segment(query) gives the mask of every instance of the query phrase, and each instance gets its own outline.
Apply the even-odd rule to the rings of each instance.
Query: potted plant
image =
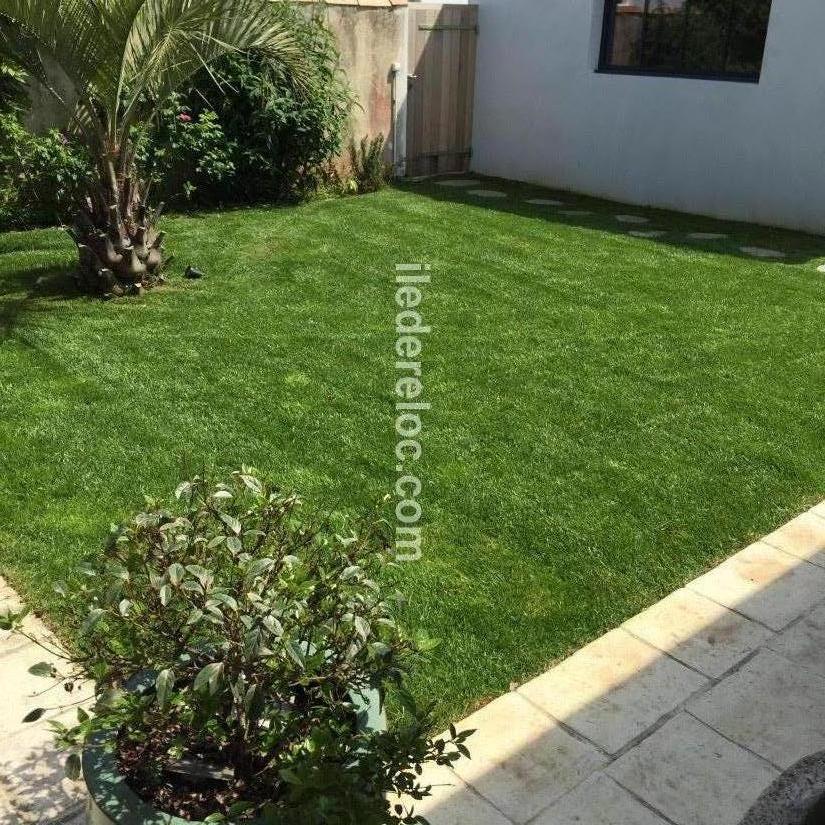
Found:
[[[303,518],[298,499],[262,481],[245,467],[223,483],[211,484],[199,477],[180,485],[171,506],[148,499],[145,511],[114,531],[105,557],[81,565],[75,580],[54,585],[80,626],[76,638],[59,652],[61,664],[40,663],[31,672],[56,678],[71,694],[82,679],[90,678],[96,687],[93,707],[79,709],[76,726],[55,725],[59,743],[68,748],[67,773],[76,779],[82,772],[90,794],[89,823],[252,822],[279,825],[377,825],[426,822],[403,798],[418,800],[431,793],[419,778],[426,762],[449,765],[466,753],[468,731],[430,738],[431,707],[420,709],[404,688],[404,678],[423,648],[403,635],[395,619],[397,598],[384,593],[389,562],[382,519]],[[383,696],[392,690],[404,712],[397,724],[386,728]],[[3,617],[2,624],[27,635],[21,613]]]

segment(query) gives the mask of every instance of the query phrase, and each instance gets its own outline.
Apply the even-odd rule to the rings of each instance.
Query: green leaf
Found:
[[[233,553],[240,553],[243,548],[243,546],[240,538],[234,535],[226,538],[226,544],[228,549]]]
[[[231,817],[237,816],[246,812],[252,808],[252,803],[245,801],[238,801],[229,807],[228,814]]]
[[[239,520],[228,514],[224,513],[220,513],[220,518],[224,523],[235,535],[239,535],[241,531],[241,524]]]
[[[208,688],[210,694],[216,693],[221,679],[224,667],[223,662],[217,663],[207,664],[196,676],[194,682],[194,690],[199,691]]]
[[[171,669],[168,668],[163,670],[158,674],[155,685],[157,702],[161,708],[166,708],[170,690],[174,687],[175,675]]]
[[[288,641],[285,646],[286,651],[293,660],[301,669],[305,669],[305,659],[303,653],[299,644],[293,641]]]
[[[80,628],[80,634],[84,635],[92,631],[104,615],[104,610],[100,608],[91,608],[89,611]]]
[[[186,621],[185,625],[189,626],[197,623],[203,618],[204,614],[203,610],[195,608],[190,613]]]
[[[251,491],[257,494],[261,494],[263,490],[261,482],[255,477],[245,474],[241,474],[240,477],[245,486]]]
[[[354,623],[357,633],[365,640],[370,634],[371,630],[369,622],[362,616],[355,616]]]
[[[390,646],[382,642],[374,642],[369,645],[369,649],[373,652],[373,654],[379,657],[388,655],[393,650]]]
[[[81,771],[81,760],[79,754],[73,753],[67,757],[64,767],[66,777],[74,782],[79,779]]]
[[[186,573],[185,568],[180,563],[174,563],[168,567],[167,573],[171,584],[176,587],[180,585]]]
[[[77,707],[77,718],[79,723],[82,724],[90,720],[90,715],[81,707]]]
[[[28,713],[23,717],[22,722],[26,723],[30,723],[38,720],[45,714],[46,710],[45,708],[35,708]]]
[[[28,668],[28,672],[34,676],[43,677],[51,677],[56,673],[53,664],[46,662],[39,662]]]
[[[283,626],[278,619],[271,615],[267,615],[262,619],[262,623],[269,632],[277,636],[282,636],[284,632]]]
[[[164,607],[168,605],[169,601],[171,600],[172,592],[170,585],[166,584],[161,587],[159,593],[160,602]]]

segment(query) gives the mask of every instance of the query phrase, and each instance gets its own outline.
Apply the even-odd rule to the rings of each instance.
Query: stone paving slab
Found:
[[[764,538],[764,542],[791,555],[804,559],[825,568],[825,519],[810,511],[797,517]]]
[[[32,666],[41,662],[51,662],[60,668],[61,662],[57,657],[50,655],[32,642],[21,647],[13,647],[6,653],[0,647],[0,667],[4,675],[13,680],[15,692],[4,694],[4,700],[0,705],[0,738],[28,727],[31,723],[23,722],[24,717],[30,712],[38,708],[45,708],[46,712],[37,724],[44,726],[47,720],[58,715],[68,704],[91,698],[91,691],[88,686],[80,687],[70,694],[49,679],[31,675],[27,670]]]
[[[85,792],[83,784],[65,779],[64,767],[65,755],[54,748],[53,731],[44,723],[34,723],[12,735],[3,739],[0,755],[0,783],[9,801],[11,810],[18,818],[21,823],[47,823],[82,811],[85,804]],[[74,719],[74,713],[68,713],[58,718],[70,725]]]
[[[825,593],[825,570],[762,542],[757,542],[747,547],[708,573],[689,583],[688,588],[765,625],[774,630],[781,630],[819,602]]]
[[[733,741],[757,754],[784,770],[803,757],[825,749],[825,678],[798,666],[770,650],[763,650],[744,667],[689,704],[688,711]]]
[[[536,705],[609,753],[616,753],[709,682],[705,678],[620,628],[609,633],[583,648],[552,670],[521,687],[518,691]]]
[[[518,693],[509,692],[462,721],[460,728],[478,729],[467,745],[471,747],[472,760],[459,760],[455,765],[455,772],[516,824],[526,823],[539,812],[605,764],[608,760],[592,746],[570,736],[557,722],[534,707]]]
[[[636,747],[621,757],[607,769],[608,773],[622,785],[679,825],[736,825],[769,784],[779,776],[779,772],[763,760],[732,743],[686,713],[680,713]]]
[[[768,645],[769,648],[790,660],[825,677],[825,605],[820,605],[786,630],[772,638]]]
[[[434,796],[419,801],[413,800],[404,800],[405,809],[412,808],[415,814],[426,816],[432,825],[506,825],[511,825],[511,821],[478,794],[471,789],[451,770],[444,766],[427,765],[420,778],[423,785],[432,784]]]
[[[557,803],[553,805],[535,819],[531,825],[665,825],[665,820],[634,797],[603,773],[599,772],[587,780]]]
[[[719,678],[773,636],[770,630],[691,590],[681,588],[660,602],[626,622],[623,627],[641,639],[709,677]]]

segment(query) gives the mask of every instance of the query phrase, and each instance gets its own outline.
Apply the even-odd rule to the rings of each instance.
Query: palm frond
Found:
[[[79,96],[81,119],[87,124],[96,118],[113,145],[125,142],[130,127],[145,110],[164,100],[193,74],[228,52],[257,49],[271,56],[299,85],[308,82],[310,74],[305,55],[285,22],[276,13],[277,3],[272,0],[0,0],[0,14],[9,18],[64,70]]]
[[[131,97],[125,108],[131,111],[143,95],[157,101],[163,100],[196,72],[226,54],[235,51],[261,50],[280,63],[298,84],[307,82],[310,75],[305,55],[286,24],[276,14],[272,0],[145,0],[135,20],[125,51],[126,74]]]

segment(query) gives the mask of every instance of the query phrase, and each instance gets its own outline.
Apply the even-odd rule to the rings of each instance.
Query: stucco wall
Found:
[[[627,201],[728,218],[825,232],[825,67],[820,44],[825,27],[825,3],[821,0],[774,0],[760,84],[596,74],[604,0],[479,0],[480,11],[473,164],[476,171]]]
[[[374,136],[381,133],[390,141],[392,134],[392,65],[403,61],[406,35],[406,10],[403,6],[374,8],[330,5],[322,12],[336,37],[341,55],[341,66],[356,97],[357,104],[352,111],[350,133],[357,141],[365,135]]]

